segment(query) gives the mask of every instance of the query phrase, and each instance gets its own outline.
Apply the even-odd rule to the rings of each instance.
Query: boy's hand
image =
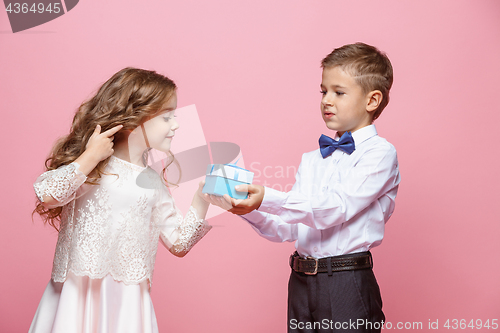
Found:
[[[243,200],[241,199],[236,199],[232,198],[227,194],[222,197],[213,195],[204,194],[204,199],[208,202],[215,205],[220,207],[234,214],[243,215],[248,213],[254,210],[259,208],[261,204],[264,197],[265,191],[264,186],[251,184],[249,185],[240,185],[235,187],[236,190],[240,192],[248,192],[248,198]]]

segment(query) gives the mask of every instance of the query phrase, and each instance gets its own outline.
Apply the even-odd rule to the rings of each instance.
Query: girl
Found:
[[[109,79],[90,100],[82,104],[75,115],[70,133],[56,144],[46,162],[47,171],[36,180],[34,188],[39,201],[35,210],[47,222],[59,231],[51,279],[43,295],[29,331],[33,333],[59,332],[63,333],[112,332],[158,332],[155,314],[150,296],[150,287],[159,239],[175,256],[184,256],[211,228],[204,219],[209,205],[201,197],[201,184],[184,219],[178,210],[167,187],[164,168],[162,177],[147,165],[147,151],[153,148],[168,153],[172,139],[179,126],[174,117],[177,102],[176,87],[173,81],[155,72],[126,67]]]

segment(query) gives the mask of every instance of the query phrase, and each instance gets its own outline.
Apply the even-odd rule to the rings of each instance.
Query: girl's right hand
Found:
[[[101,129],[101,125],[97,125],[95,129],[86,146],[86,152],[94,157],[99,162],[109,157],[114,153],[113,146],[113,135],[121,129],[124,125],[118,125],[100,134]]]

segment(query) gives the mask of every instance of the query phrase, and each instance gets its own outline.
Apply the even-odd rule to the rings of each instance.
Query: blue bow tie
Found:
[[[338,148],[344,151],[350,155],[355,149],[355,145],[352,136],[351,132],[345,132],[341,137],[339,141],[336,141],[331,138],[327,136],[322,134],[319,140],[320,151],[322,156],[324,158],[330,155]]]

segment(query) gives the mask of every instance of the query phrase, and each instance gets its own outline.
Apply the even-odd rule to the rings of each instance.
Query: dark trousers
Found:
[[[371,268],[358,270],[334,272],[330,276],[326,273],[319,273],[315,275],[307,275],[303,273],[298,273],[292,270],[289,282],[288,295],[288,320],[287,324],[289,333],[336,332],[380,332],[385,317],[382,311],[382,301],[378,284]]]

